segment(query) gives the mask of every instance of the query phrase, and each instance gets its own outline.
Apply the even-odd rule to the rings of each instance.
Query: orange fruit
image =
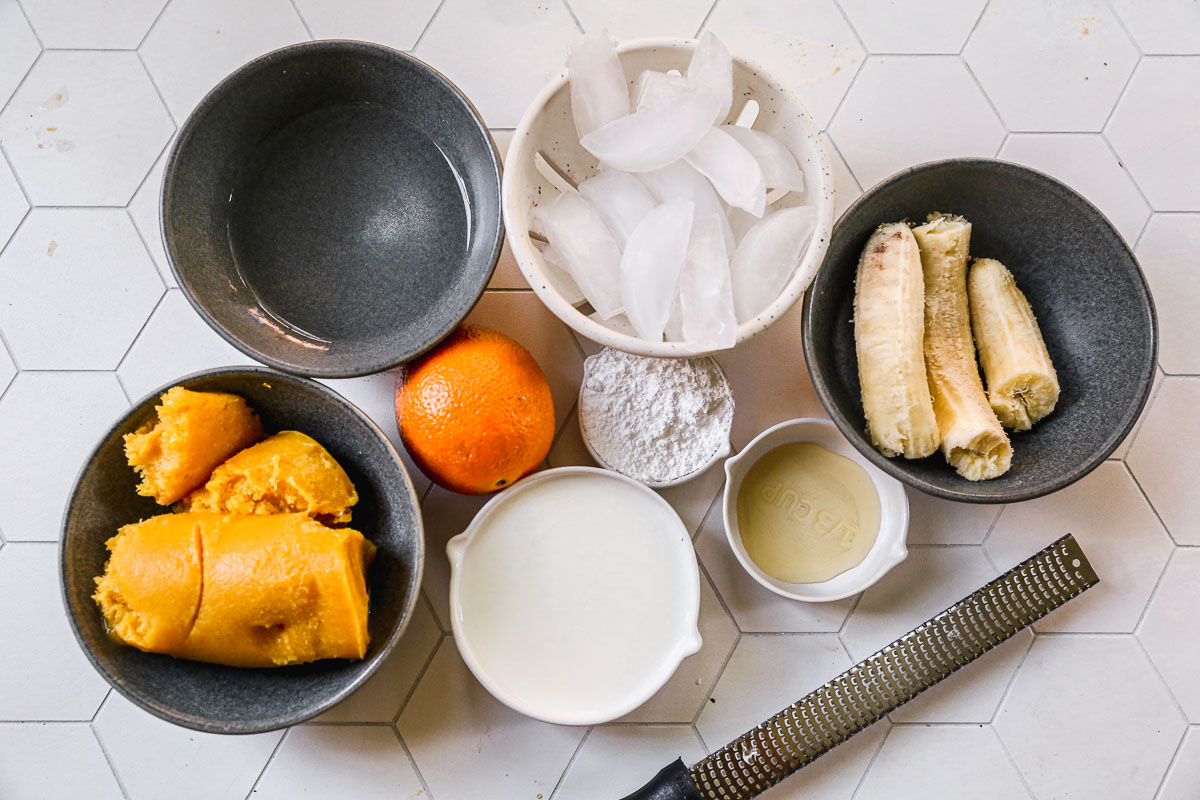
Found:
[[[552,442],[555,426],[553,402],[546,377],[530,353],[509,336],[474,324],[460,327],[432,351],[406,366],[396,393],[396,415],[402,442],[415,462],[430,479],[446,489],[465,494],[484,494],[497,491],[536,469],[546,457]]]

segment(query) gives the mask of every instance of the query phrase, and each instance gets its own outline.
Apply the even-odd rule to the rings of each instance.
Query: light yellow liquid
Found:
[[[743,479],[737,499],[737,521],[744,547],[754,563],[771,577],[789,583],[814,583],[827,581],[861,563],[876,540],[880,524],[880,503],[877,491],[865,470],[853,461],[815,444],[788,444],[769,451],[754,464]]]

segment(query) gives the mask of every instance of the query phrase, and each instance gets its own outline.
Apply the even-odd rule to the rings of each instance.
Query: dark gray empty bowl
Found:
[[[1028,167],[992,159],[961,159],[920,164],[886,179],[859,198],[835,225],[828,253],[805,299],[803,325],[805,358],[816,389],[833,421],[856,448],[883,470],[919,490],[952,500],[991,503],[1027,500],[1059,490],[1087,474],[1109,456],[1129,432],[1145,404],[1152,385],[1157,355],[1157,320],[1148,286],[1129,246],[1097,208],[1065,184]],[[974,482],[961,478],[939,453],[924,459],[885,458],[871,445],[862,408],[852,320],[856,270],[863,246],[878,224],[903,220],[922,221],[932,211],[960,213],[972,221],[971,256],[997,258],[1009,268],[1034,309],[1061,384],[1061,396],[1055,411],[1027,432],[1010,433],[1014,453],[1010,471],[995,480]]]
[[[101,675],[121,693],[142,708],[170,722],[198,730],[219,733],[253,733],[285,727],[318,715],[355,692],[373,673],[399,641],[419,595],[423,562],[423,531],[416,496],[400,458],[382,431],[365,415],[335,392],[316,382],[260,368],[222,368],[185,376],[143,398],[103,436],[81,470],[67,507],[60,546],[62,584],[68,619],[84,652]],[[324,660],[305,665],[262,669],[234,668],[143,652],[115,641],[106,634],[103,617],[91,597],[107,559],[105,543],[121,526],[170,511],[136,492],[137,477],[125,460],[122,437],[153,416],[160,393],[177,384],[193,390],[230,392],[243,396],[258,413],[268,434],[283,429],[299,430],[315,438],[339,461],[357,488],[360,500],[352,509],[352,524],[379,548],[368,573],[370,646],[362,661]]]
[[[197,311],[225,339],[255,359],[284,371],[322,377],[345,377],[373,373],[399,364],[434,346],[468,314],[490,280],[502,243],[499,157],[486,126],[465,96],[440,73],[413,57],[379,45],[349,41],[320,41],[287,47],[258,58],[227,77],[206,96],[184,124],[167,161],[162,192],[163,238],[176,280]]]

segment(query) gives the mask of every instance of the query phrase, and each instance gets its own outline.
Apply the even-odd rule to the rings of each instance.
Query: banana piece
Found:
[[[927,223],[914,229],[913,234],[919,246],[925,287],[924,320],[924,350],[930,394],[940,434],[943,454],[962,477],[974,481],[995,478],[1006,472],[1011,464],[1012,449],[1007,436],[986,398],[976,363],[969,318],[966,279],[971,224],[962,217],[934,213],[929,215]]]
[[[902,223],[880,225],[868,241],[858,264],[854,309],[855,336],[862,401],[872,442],[889,458],[901,454],[910,459],[925,457],[936,451],[940,438],[928,387],[923,349],[924,328],[923,323],[924,284],[918,246],[908,226]]]
[[[1004,426],[1019,431],[1027,430],[1053,410],[1060,395],[1059,382],[1032,309],[1007,268],[994,259],[977,259],[970,269],[968,277],[968,296],[972,329],[988,391],[987,397],[993,411]]]

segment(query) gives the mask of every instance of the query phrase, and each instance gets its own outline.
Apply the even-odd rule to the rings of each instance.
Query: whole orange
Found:
[[[465,494],[484,494],[497,491],[536,469],[546,457],[552,443],[555,426],[553,402],[546,377],[530,353],[512,338],[491,329],[465,324],[434,349],[405,367],[395,395],[396,415],[402,442],[415,462],[430,479],[446,489]]]

